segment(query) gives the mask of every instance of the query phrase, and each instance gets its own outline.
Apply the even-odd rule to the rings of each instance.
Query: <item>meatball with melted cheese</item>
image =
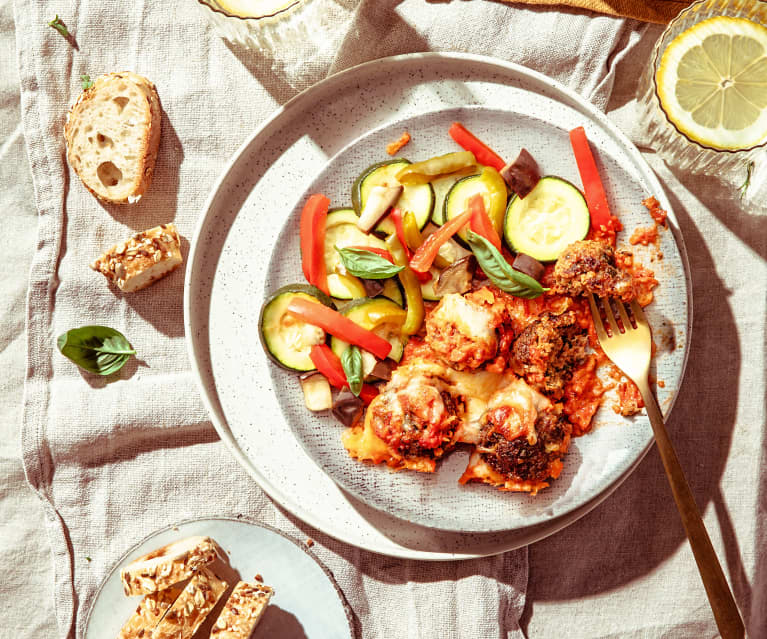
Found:
[[[481,432],[481,441],[478,449],[485,462],[494,470],[510,480],[521,482],[540,483],[551,477],[557,477],[562,467],[561,457],[568,449],[572,426],[557,404],[546,408],[538,413],[534,426],[535,437],[520,435],[510,439],[508,429],[504,427],[503,421],[499,422],[500,413],[488,414]]]
[[[591,293],[605,297],[617,297],[624,301],[631,301],[635,296],[632,277],[617,266],[615,252],[609,244],[594,240],[582,240],[569,245],[556,262],[553,274],[554,281],[553,292],[573,296],[577,296]]]
[[[572,375],[573,369],[583,362],[586,356],[587,330],[579,326],[575,313],[567,311],[561,314],[544,313],[524,329],[514,342],[512,349],[514,370],[518,374],[525,377],[526,381],[541,392],[546,393],[555,398],[561,397],[566,383]]]
[[[404,457],[417,457],[422,456],[438,458],[454,443],[454,432],[460,422],[457,403],[449,392],[444,381],[431,374],[440,367],[419,359],[399,367],[383,391],[369,406],[367,418],[375,434],[393,450]]]
[[[456,370],[475,370],[499,354],[499,339],[496,329],[503,321],[503,313],[500,309],[501,305],[488,301],[488,295],[493,296],[485,288],[468,294],[446,294],[438,305],[429,315],[426,320],[426,343],[441,360]]]

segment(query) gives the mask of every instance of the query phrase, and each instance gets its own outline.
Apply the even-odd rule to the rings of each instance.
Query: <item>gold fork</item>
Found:
[[[741,639],[745,633],[744,625],[731,592],[668,434],[657,402],[648,383],[651,354],[651,331],[642,309],[634,300],[630,305],[635,322],[632,324],[625,307],[619,300],[612,300],[618,310],[623,331],[618,324],[608,299],[600,298],[609,325],[610,333],[606,329],[593,295],[589,294],[589,302],[599,342],[605,353],[636,385],[641,393],[670,486],[688,538],[720,633],[724,639]]]

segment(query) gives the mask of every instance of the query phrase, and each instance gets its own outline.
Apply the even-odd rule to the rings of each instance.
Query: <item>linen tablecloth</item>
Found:
[[[28,358],[22,449],[28,479],[43,498],[44,518],[21,490],[15,446],[4,443],[3,460],[9,479],[1,504],[12,535],[0,551],[12,577],[0,590],[17,601],[43,600],[34,616],[18,604],[6,612],[17,637],[73,635],[99,581],[123,550],[150,530],[183,516],[244,512],[297,536],[313,536],[318,557],[333,571],[356,615],[358,636],[520,636],[549,636],[561,628],[574,637],[714,637],[715,629],[654,451],[609,502],[564,532],[532,546],[529,589],[526,549],[485,560],[435,565],[381,558],[323,537],[275,507],[232,461],[207,420],[188,370],[183,342],[180,272],[134,297],[116,296],[85,266],[101,249],[133,231],[173,219],[189,238],[203,199],[225,161],[243,139],[276,106],[331,71],[383,55],[418,50],[465,50],[515,60],[561,79],[604,108],[617,81],[612,113],[627,131],[631,126],[632,60],[643,60],[652,38],[644,25],[616,18],[481,2],[379,2],[328,2],[332,31],[311,49],[311,66],[300,63],[306,51],[270,58],[225,44],[184,4],[172,7],[140,3],[62,2],[53,7],[73,30],[80,49],[74,49],[47,26],[50,3],[17,3],[16,22],[23,117],[39,225],[36,239],[28,230],[34,220],[20,128],[8,131],[1,147],[3,202],[12,206],[7,237],[18,238],[3,259],[9,269],[33,256],[28,313]],[[689,178],[680,183],[660,163],[653,163],[671,190],[689,248],[697,301],[691,365],[671,422],[682,459],[753,635],[766,632],[763,600],[765,559],[756,552],[765,534],[757,516],[764,513],[762,461],[764,411],[765,226],[704,180]],[[61,130],[66,109],[79,91],[79,75],[129,68],[149,76],[158,86],[166,117],[155,183],[145,201],[133,208],[101,207],[82,189],[64,163]],[[70,327],[101,322],[121,328],[146,355],[111,384],[81,374],[53,350],[54,337]],[[18,271],[2,279],[13,301],[3,324],[3,339],[20,335]],[[0,355],[18,363],[22,340],[16,337]],[[8,383],[8,403],[18,402],[19,367]],[[6,86],[8,111],[15,109],[15,91]],[[44,519],[50,542],[38,530]],[[188,503],[192,485],[199,503]],[[52,583],[55,607],[47,607]],[[710,211],[700,201],[715,201]]]

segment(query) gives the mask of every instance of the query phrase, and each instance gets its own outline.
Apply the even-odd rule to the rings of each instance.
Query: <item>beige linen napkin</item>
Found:
[[[191,238],[200,208],[223,166],[245,137],[281,102],[331,71],[383,55],[424,50],[460,50],[494,55],[523,63],[559,78],[603,107],[614,81],[613,62],[626,54],[636,38],[635,24],[603,16],[562,14],[489,2],[432,3],[388,0],[323,0],[330,17],[327,30],[299,48],[271,56],[230,46],[211,31],[189,1],[176,3],[83,0],[19,2],[15,6],[23,120],[39,215],[37,248],[31,270],[28,301],[28,366],[23,410],[22,453],[27,479],[44,502],[55,573],[54,598],[61,637],[81,636],[95,589],[114,562],[133,543],[155,529],[184,518],[243,513],[301,538],[314,537],[316,553],[334,574],[355,614],[358,637],[518,636],[527,580],[526,549],[483,560],[437,564],[395,560],[350,547],[316,532],[275,506],[234,462],[209,422],[187,363],[182,318],[182,270],[140,293],[123,296],[86,266],[103,249],[141,229],[174,220],[184,238]],[[139,204],[128,207],[103,206],[87,193],[65,162],[62,129],[68,107],[80,92],[80,76],[126,69],[145,74],[156,83],[164,109],[162,138],[153,188]],[[139,353],[113,380],[82,373],[54,349],[56,335],[85,324],[105,324],[123,331]],[[77,47],[46,25],[56,12],[72,31]]]

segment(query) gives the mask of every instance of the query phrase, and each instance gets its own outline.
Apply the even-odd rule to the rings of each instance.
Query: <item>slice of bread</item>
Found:
[[[150,636],[151,631],[160,621],[181,593],[182,589],[176,586],[146,595],[139,604],[132,616],[125,622],[116,639],[138,639]]]
[[[85,89],[69,111],[64,133],[67,145],[67,159],[88,190],[104,201],[120,204],[137,202],[150,186],[161,133],[161,109],[155,86],[143,76],[130,72],[104,74],[96,79],[92,87]]]
[[[152,630],[151,639],[190,639],[228,588],[228,583],[220,578],[208,569],[203,567],[193,576],[179,596],[156,627]]]
[[[196,536],[183,539],[164,546],[136,559],[120,572],[124,591],[127,596],[151,593],[161,590],[192,576],[195,572],[219,557],[216,544],[210,537]]]
[[[180,239],[175,224],[169,223],[135,234],[127,241],[112,247],[91,263],[89,267],[99,272],[124,292],[133,292],[143,289],[177,268],[182,262]]]
[[[268,586],[248,583],[241,581],[236,585],[212,629],[210,635],[211,639],[249,639],[264,613],[273,594],[273,589]]]

